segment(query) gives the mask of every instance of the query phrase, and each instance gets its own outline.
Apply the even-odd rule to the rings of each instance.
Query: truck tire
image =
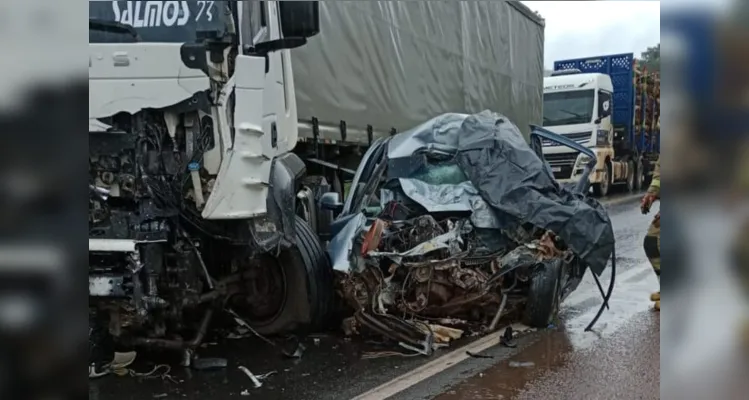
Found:
[[[531,277],[523,318],[523,322],[527,325],[536,328],[546,328],[553,323],[558,314],[562,294],[561,285],[561,274],[562,270],[561,265],[562,261],[557,259],[544,262],[537,266]]]
[[[638,160],[635,169],[635,182],[634,189],[638,192],[644,190],[645,176],[644,166],[642,160]]]
[[[611,166],[610,162],[605,162],[605,175],[602,183],[596,183],[592,185],[593,191],[594,196],[599,197],[605,197],[609,192],[611,185],[611,181],[612,175]]]
[[[637,178],[636,173],[637,175],[635,164],[633,160],[629,160],[627,163],[627,178],[626,189],[629,194],[634,191],[635,185],[635,181]]]
[[[260,334],[269,335],[292,332],[320,330],[326,327],[334,310],[334,276],[330,262],[318,238],[307,223],[297,215],[295,220],[296,244],[291,248],[284,251],[277,257],[265,255],[263,267],[275,272],[274,276],[281,276],[283,281],[283,292],[274,291],[269,297],[274,299],[272,307],[267,307],[270,311],[264,314],[256,312],[257,308],[251,309],[254,313],[247,313],[247,299],[244,305],[233,309],[253,327]],[[250,294],[246,298],[253,298]]]

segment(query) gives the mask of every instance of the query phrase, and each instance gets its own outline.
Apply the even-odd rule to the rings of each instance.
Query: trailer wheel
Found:
[[[611,166],[610,162],[606,162],[605,165],[604,176],[602,182],[593,184],[592,186],[594,195],[597,197],[605,197],[609,192],[611,185],[611,181],[612,175]]]
[[[635,190],[639,192],[644,189],[645,178],[645,174],[644,167],[642,160],[638,160],[635,170],[635,179],[634,186]]]
[[[230,306],[260,334],[269,335],[302,330],[317,330],[325,327],[333,310],[334,292],[332,267],[317,237],[308,224],[298,215],[295,220],[296,242],[295,246],[282,252],[278,257],[268,254],[261,257],[254,267],[255,277],[245,282],[245,290],[231,298]]]
[[[634,189],[635,185],[636,175],[637,173],[634,161],[630,160],[627,163],[627,182],[626,186],[627,192],[631,193]]]
[[[537,266],[531,277],[523,318],[523,322],[527,325],[536,328],[547,328],[554,320],[558,313],[562,295],[561,286],[561,265],[562,261],[558,259],[554,259],[545,262]]]

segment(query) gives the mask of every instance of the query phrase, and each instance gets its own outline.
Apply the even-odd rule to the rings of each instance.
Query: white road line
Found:
[[[403,391],[469,358],[466,352],[479,353],[499,344],[500,336],[498,332],[502,332],[505,328],[504,327],[488,335],[465,346],[459,348],[407,373],[362,394],[351,400],[381,400],[386,399]],[[521,331],[528,328],[520,324],[512,324],[514,330]]]

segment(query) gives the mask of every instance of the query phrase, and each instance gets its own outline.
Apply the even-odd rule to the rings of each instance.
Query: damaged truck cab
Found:
[[[295,211],[306,165],[292,151],[297,141],[297,117],[290,52],[320,32],[318,2],[108,1],[89,2],[89,299],[91,340],[96,364],[112,350],[105,343],[190,350],[200,345],[214,314],[225,306],[260,332],[273,333],[323,323],[332,305],[332,271],[314,231]]]
[[[486,112],[474,115],[444,114],[406,132],[375,141],[363,158],[344,203],[336,192],[322,196],[322,206],[338,214],[331,226],[332,237],[327,250],[339,277],[339,290],[354,313],[344,326],[354,333],[361,326],[397,341],[410,350],[429,355],[435,342],[435,323],[479,332],[494,330],[501,316],[523,309],[523,320],[534,327],[546,327],[556,316],[560,302],[576,288],[588,267],[600,276],[613,246],[613,232],[607,214],[595,199],[586,199],[588,177],[596,163],[593,151],[540,127],[532,127],[530,147],[516,126],[502,115]],[[571,190],[558,184],[542,153],[542,140],[550,140],[591,157],[580,182]],[[405,320],[396,316],[411,315]]]

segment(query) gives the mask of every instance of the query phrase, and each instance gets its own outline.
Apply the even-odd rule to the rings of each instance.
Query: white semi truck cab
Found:
[[[660,136],[659,130],[660,100],[660,86],[657,74],[650,74],[638,65],[632,53],[558,61],[554,65],[555,72],[544,79],[543,124],[548,130],[565,136],[593,150],[597,159],[597,165],[590,177],[591,187],[596,196],[606,196],[613,185],[623,185],[629,191],[643,189],[659,152]],[[579,181],[585,164],[589,161],[585,155],[546,142],[543,152],[552,169],[556,179],[563,181]]]
[[[107,1],[90,3],[89,86],[89,131],[93,133],[112,132],[125,129],[120,122],[128,116],[145,116],[140,129],[164,129],[168,134],[166,146],[174,146],[173,150],[195,159],[190,168],[207,181],[208,187],[193,187],[193,198],[202,217],[209,220],[241,219],[265,215],[272,159],[293,150],[297,140],[297,120],[293,78],[289,49],[305,43],[305,36],[288,37],[298,29],[290,19],[295,5],[286,3],[287,20],[282,22],[281,2],[241,1]],[[108,189],[111,195],[124,194],[130,186],[123,188],[119,176],[106,175],[104,181],[99,177],[98,187]],[[107,135],[94,134],[95,140]]]
[[[319,33],[319,2],[287,1],[102,1],[89,3],[89,308],[93,369],[109,361],[111,339],[125,346],[142,346],[194,351],[200,345],[214,314],[229,309],[260,332],[277,333],[324,322],[333,302],[332,269],[317,236],[297,210],[297,200],[305,173],[305,163],[292,152],[297,142],[297,112],[290,52]],[[173,339],[186,334],[193,339]]]
[[[594,191],[608,192],[608,187],[600,188],[608,182],[604,161],[613,156],[612,142],[613,136],[612,112],[611,108],[613,89],[610,76],[599,73],[580,73],[574,70],[574,73],[556,73],[544,79],[544,106],[543,123],[544,127],[592,149],[596,154],[599,164],[589,177]],[[556,178],[561,181],[578,181],[588,161],[587,156],[577,152],[570,152],[570,148],[547,142],[544,146],[544,154],[548,161]]]

